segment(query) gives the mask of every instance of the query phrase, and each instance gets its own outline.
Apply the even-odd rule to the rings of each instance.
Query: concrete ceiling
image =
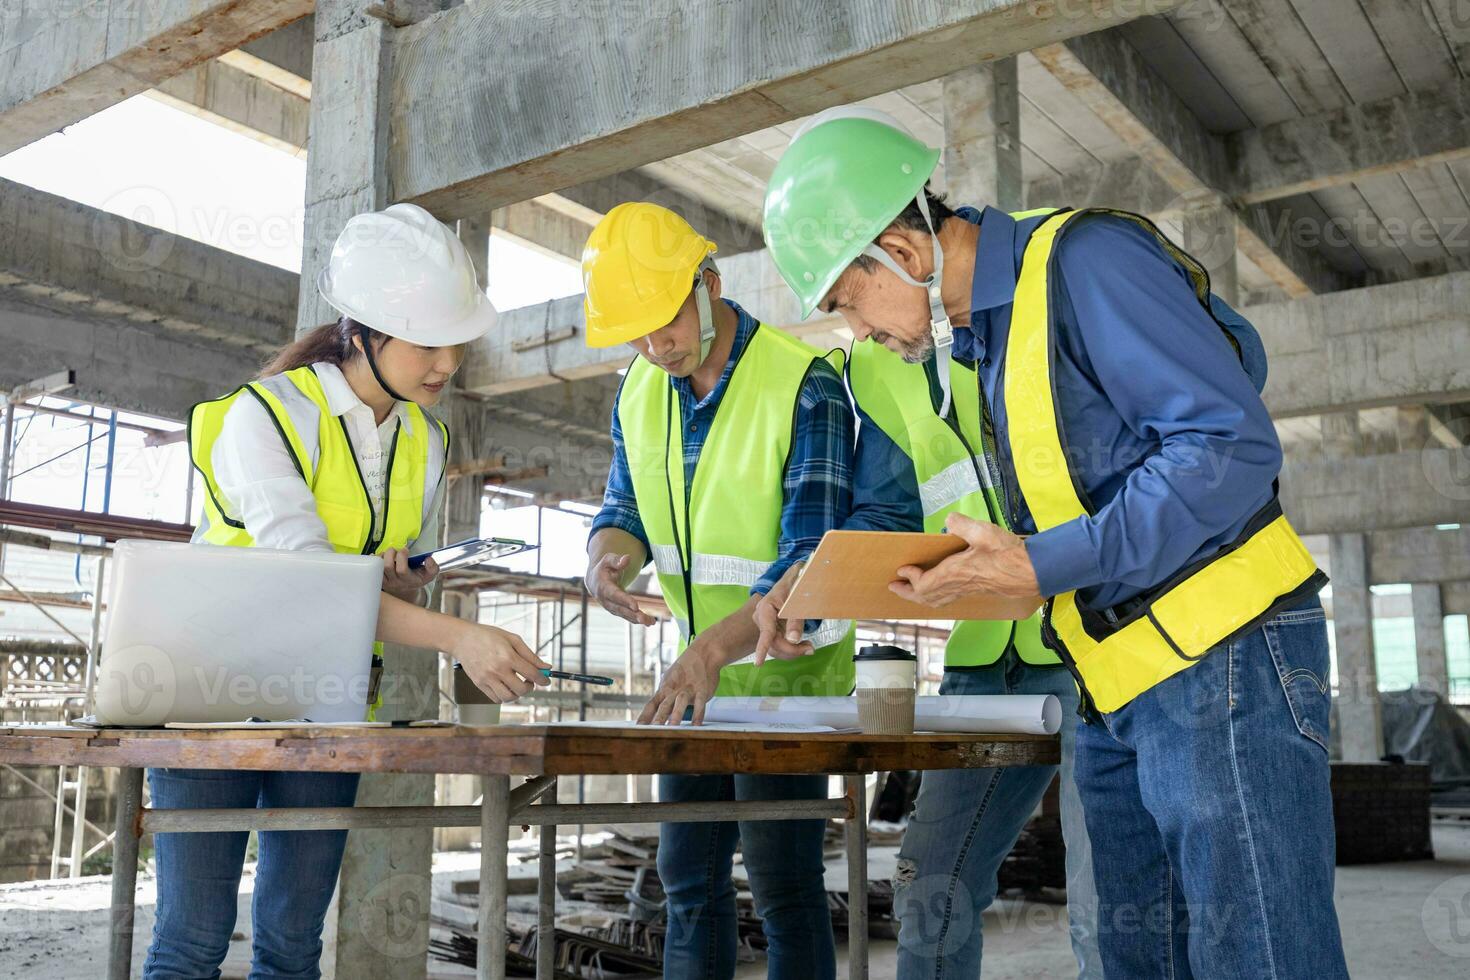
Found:
[[[1253,260],[1286,243],[1341,277],[1338,287],[1417,278],[1461,268],[1470,260],[1470,159],[1459,135],[1470,114],[1456,110],[1470,64],[1470,31],[1450,0],[1339,2],[1335,0],[1195,0],[1171,13],[1143,18],[1086,39],[1113,45],[1125,64],[1159,79],[1183,108],[1183,124],[1220,145],[1222,159],[1258,160],[1263,138],[1267,164],[1290,168],[1290,140],[1277,128],[1303,122],[1339,125],[1359,108],[1381,126],[1367,133],[1427,147],[1421,158],[1335,176],[1309,191],[1263,200],[1253,189],[1224,188],[1265,227],[1265,253],[1239,252],[1242,296],[1246,303],[1284,299],[1281,274]],[[765,183],[801,118],[641,166],[620,178],[571,188],[496,213],[496,233],[513,235],[567,259],[576,256],[578,236],[622,193],[671,201],[713,228],[726,256],[760,248],[760,207]],[[1055,188],[1121,186],[1088,175],[1150,170],[1149,148],[1138,144],[1040,48],[1018,56],[1023,177],[1029,186],[1050,196],[1030,203],[1141,205],[1128,199],[1055,199]],[[156,85],[155,95],[292,152],[303,153],[311,85],[313,20],[308,16]],[[505,399],[503,416],[531,425],[553,420],[567,432],[590,439],[612,390],[607,378],[576,397],[548,392],[535,402]],[[932,146],[944,144],[943,82],[935,79],[863,100],[893,114]],[[1359,413],[1365,443],[1387,447],[1400,429],[1394,408]],[[1281,420],[1279,432],[1288,448],[1298,451],[1320,443],[1320,419],[1309,415]],[[1449,111],[1440,106],[1438,136],[1418,133],[1412,111],[1422,93],[1448,93]],[[1438,405],[1441,437],[1464,419],[1463,405]],[[942,191],[947,183],[942,162],[934,183]],[[1178,228],[1166,212],[1164,227]]]

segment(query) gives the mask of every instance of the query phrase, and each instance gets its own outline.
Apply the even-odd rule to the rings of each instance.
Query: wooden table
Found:
[[[481,826],[482,837],[477,976],[494,980],[505,978],[508,833],[511,825],[543,825],[538,884],[540,938],[553,936],[555,826],[568,824],[844,818],[849,878],[849,978],[867,978],[866,773],[899,769],[953,769],[1058,763],[1059,745],[1056,736],[937,734],[894,736],[826,733],[779,734],[648,727],[616,729],[557,723],[486,727],[237,729],[231,730],[95,729],[55,726],[0,726],[0,761],[14,765],[79,765],[120,769],[111,902],[108,980],[128,980],[131,964],[138,846],[142,833],[450,826]],[[141,806],[145,767],[408,773],[468,773],[482,776],[481,805],[269,809],[161,810]],[[842,774],[847,792],[835,799],[709,803],[556,804],[555,777],[598,774],[635,775],[665,773]],[[554,942],[538,941],[537,977],[552,978]],[[512,789],[511,775],[532,777]]]

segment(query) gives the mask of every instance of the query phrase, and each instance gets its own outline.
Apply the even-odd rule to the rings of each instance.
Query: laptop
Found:
[[[382,578],[380,557],[134,540],[122,540],[115,547],[106,631],[96,672],[95,720],[105,726],[150,727],[172,722],[234,722],[254,718],[271,721],[360,722],[366,718],[372,655]]]

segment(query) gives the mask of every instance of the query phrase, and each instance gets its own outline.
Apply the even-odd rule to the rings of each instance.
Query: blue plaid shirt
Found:
[[[841,526],[851,511],[854,420],[841,376],[827,363],[819,360],[809,373],[800,392],[792,450],[783,481],[783,498],[777,559],[752,588],[752,594],[765,595],[795,561],[808,557],[827,530]],[[688,379],[670,378],[680,402],[682,417],[688,421],[683,436],[686,493],[692,484],[695,467],[736,363],[757,328],[757,321],[733,301],[724,300],[739,316],[732,352],[717,384],[705,398],[698,401]],[[615,401],[611,424],[614,452],[602,508],[592,523],[592,534],[605,527],[617,527],[635,536],[644,544],[646,556],[651,554],[638,509]]]

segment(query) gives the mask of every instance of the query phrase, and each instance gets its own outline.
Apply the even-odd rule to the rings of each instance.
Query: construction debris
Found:
[[[660,976],[667,928],[664,891],[657,872],[658,835],[625,828],[608,832],[595,842],[584,841],[581,859],[557,874],[558,901],[554,959],[557,980],[606,980]],[[439,960],[472,967],[476,962],[475,908],[478,904],[478,888],[471,882],[459,882],[436,902],[433,923],[442,935],[431,939],[431,953]],[[533,976],[539,936],[524,877],[513,876],[511,910],[507,966],[508,976]],[[738,958],[747,962],[756,960],[767,948],[761,920],[748,889],[737,874]],[[869,935],[878,938],[895,937],[892,888],[886,880],[869,882]],[[827,892],[835,937],[842,940],[847,934],[848,893],[844,890]],[[834,860],[843,854],[841,824],[829,823],[824,852]],[[511,858],[532,861],[537,853],[525,849]]]

